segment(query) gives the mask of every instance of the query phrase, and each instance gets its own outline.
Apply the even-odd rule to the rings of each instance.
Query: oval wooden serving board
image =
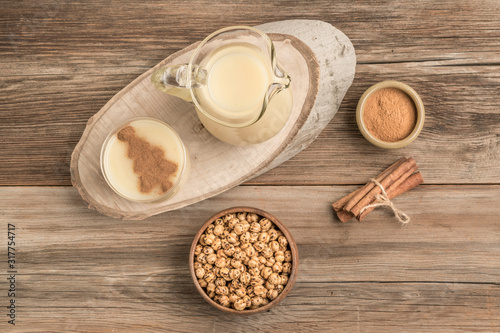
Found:
[[[229,145],[216,139],[207,132],[198,119],[192,104],[156,90],[150,82],[150,76],[155,69],[168,63],[178,64],[187,62],[198,43],[173,54],[135,80],[116,95],[96,114],[90,118],[83,134],[72,155],[71,166],[72,182],[90,208],[112,217],[126,219],[142,219],[164,212],[180,208],[219,194],[282,163],[309,145],[333,117],[354,76],[355,59],[352,45],[347,37],[327,23],[318,21],[293,20],[269,23],[258,27],[267,33],[275,44],[279,61],[292,79],[294,103],[290,119],[278,135],[264,143],[242,147]],[[122,198],[113,192],[106,183],[100,170],[100,150],[107,135],[118,125],[132,117],[147,116],[159,119],[169,124],[178,132],[185,144],[190,155],[191,165],[187,181],[175,196],[169,200],[158,203],[135,203]],[[316,40],[327,32],[321,43]],[[354,57],[354,62],[344,60]],[[337,52],[340,60],[335,62]]]

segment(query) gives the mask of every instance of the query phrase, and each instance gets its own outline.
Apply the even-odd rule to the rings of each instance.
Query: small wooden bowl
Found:
[[[409,86],[401,82],[391,80],[387,80],[375,84],[365,91],[358,103],[356,111],[356,119],[358,127],[363,136],[372,144],[381,148],[390,149],[396,149],[404,147],[408,145],[416,139],[420,133],[423,127],[425,118],[425,109],[422,100],[416,91]],[[363,119],[363,114],[365,103],[372,94],[383,88],[395,88],[400,90],[407,94],[411,98],[415,105],[417,113],[417,118],[415,126],[410,134],[405,138],[399,141],[393,142],[389,142],[383,141],[377,138],[367,129]]]
[[[189,256],[189,265],[192,278],[197,290],[204,299],[212,306],[227,313],[245,315],[266,312],[279,303],[285,298],[292,288],[295,282],[297,276],[299,259],[297,246],[289,230],[274,216],[260,209],[249,207],[234,207],[219,212],[207,220],[196,234],[192,243]],[[240,212],[253,213],[270,220],[284,235],[288,241],[292,255],[292,268],[288,282],[277,298],[271,301],[267,305],[254,309],[247,309],[240,311],[222,306],[209,297],[203,288],[199,285],[198,280],[195,274],[194,263],[194,252],[199,239],[209,225],[213,223],[217,219],[231,213],[238,213]]]

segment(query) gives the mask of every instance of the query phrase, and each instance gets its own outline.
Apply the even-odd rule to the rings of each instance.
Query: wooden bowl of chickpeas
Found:
[[[253,314],[267,311],[278,304],[289,292],[292,288],[298,272],[298,250],[296,244],[287,228],[274,216],[262,210],[250,207],[235,207],[219,212],[206,221],[194,238],[190,252],[190,270],[195,286],[203,298],[211,305],[225,312],[237,314]]]

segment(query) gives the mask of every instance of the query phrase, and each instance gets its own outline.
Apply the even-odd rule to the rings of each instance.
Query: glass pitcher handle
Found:
[[[196,88],[206,83],[206,71],[197,66],[192,66],[190,71],[190,66],[187,64],[182,64],[180,65],[169,65],[162,67],[154,72],[151,77],[152,84],[159,90],[188,101],[192,101],[190,93],[190,88]]]

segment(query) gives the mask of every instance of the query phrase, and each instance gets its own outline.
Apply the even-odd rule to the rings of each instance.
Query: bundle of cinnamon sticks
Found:
[[[423,179],[421,174],[417,169],[415,159],[403,157],[389,167],[374,178],[375,181],[371,181],[361,188],[333,203],[332,205],[338,217],[343,223],[355,218],[360,222],[375,208],[373,204],[378,201],[378,195],[382,194],[382,189],[375,183],[378,182],[385,190],[387,199],[391,200],[395,197],[423,183]]]

